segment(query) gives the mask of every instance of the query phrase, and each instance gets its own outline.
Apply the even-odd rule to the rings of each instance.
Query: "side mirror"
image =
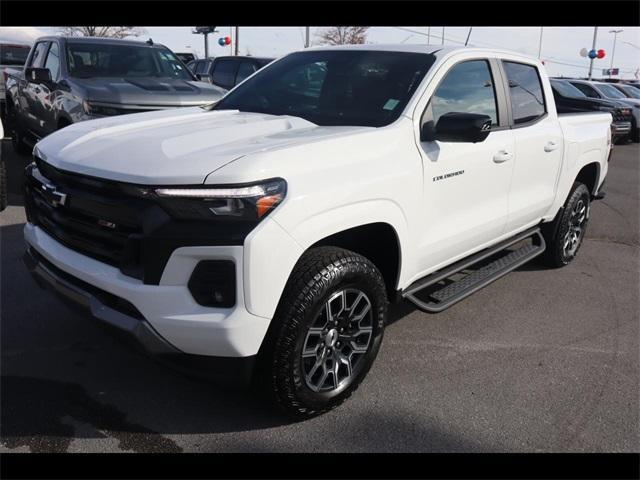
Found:
[[[211,83],[211,77],[209,74],[205,74],[199,73],[194,75],[196,76],[196,78],[200,81]]]
[[[435,126],[432,122],[427,122],[422,126],[421,133],[421,141],[433,141],[437,140],[445,142],[460,142],[475,143],[484,141],[491,131],[491,126],[492,120],[488,115],[456,112],[451,112],[441,116]]]
[[[42,84],[52,84],[52,78],[50,70],[46,68],[41,68],[29,67],[25,69],[25,79],[31,83]]]

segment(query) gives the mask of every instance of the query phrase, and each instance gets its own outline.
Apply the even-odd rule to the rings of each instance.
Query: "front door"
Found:
[[[425,111],[422,122],[433,121],[436,125],[440,116],[450,112],[463,112],[489,115],[492,119],[492,131],[484,141],[476,143],[458,143],[437,141],[421,142],[420,148],[424,166],[424,226],[422,240],[419,249],[422,266],[428,270],[454,261],[478,250],[504,233],[508,212],[508,192],[513,169],[514,141],[502,104],[504,96],[497,93],[503,87],[496,70],[487,59],[475,59],[457,63],[449,69],[435,91]]]

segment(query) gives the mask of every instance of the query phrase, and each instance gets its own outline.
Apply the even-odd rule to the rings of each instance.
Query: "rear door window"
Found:
[[[212,78],[213,83],[227,89],[234,87],[235,74],[238,67],[238,63],[232,59],[221,59],[215,63]]]
[[[600,98],[599,94],[594,88],[589,85],[581,83],[574,83],[570,82],[571,84],[577,88],[588,97],[593,98]]]
[[[238,84],[251,75],[258,69],[254,63],[246,61],[240,63],[236,77],[235,84]]]
[[[546,114],[546,108],[542,85],[536,66],[507,61],[503,61],[504,67],[508,82],[511,101],[511,105],[513,117],[513,121],[516,125],[534,121]]]

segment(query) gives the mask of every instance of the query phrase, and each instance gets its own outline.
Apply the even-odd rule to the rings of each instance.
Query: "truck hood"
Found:
[[[151,185],[202,184],[208,175],[239,158],[252,154],[351,134],[357,131],[369,131],[372,127],[320,127],[299,117],[279,116],[233,110],[208,111],[197,107],[126,115],[76,123],[46,137],[35,145],[35,153],[46,162],[59,169],[96,177],[137,184]]]
[[[183,106],[201,104],[216,101],[227,92],[209,83],[170,78],[115,78],[99,77],[87,79],[77,78],[73,79],[77,86],[85,91],[85,96],[89,101],[116,104],[150,106]]]

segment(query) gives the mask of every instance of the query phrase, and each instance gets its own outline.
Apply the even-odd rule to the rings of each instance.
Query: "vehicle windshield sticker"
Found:
[[[389,99],[385,104],[383,107],[384,110],[392,110],[399,104],[399,100],[395,99]]]

